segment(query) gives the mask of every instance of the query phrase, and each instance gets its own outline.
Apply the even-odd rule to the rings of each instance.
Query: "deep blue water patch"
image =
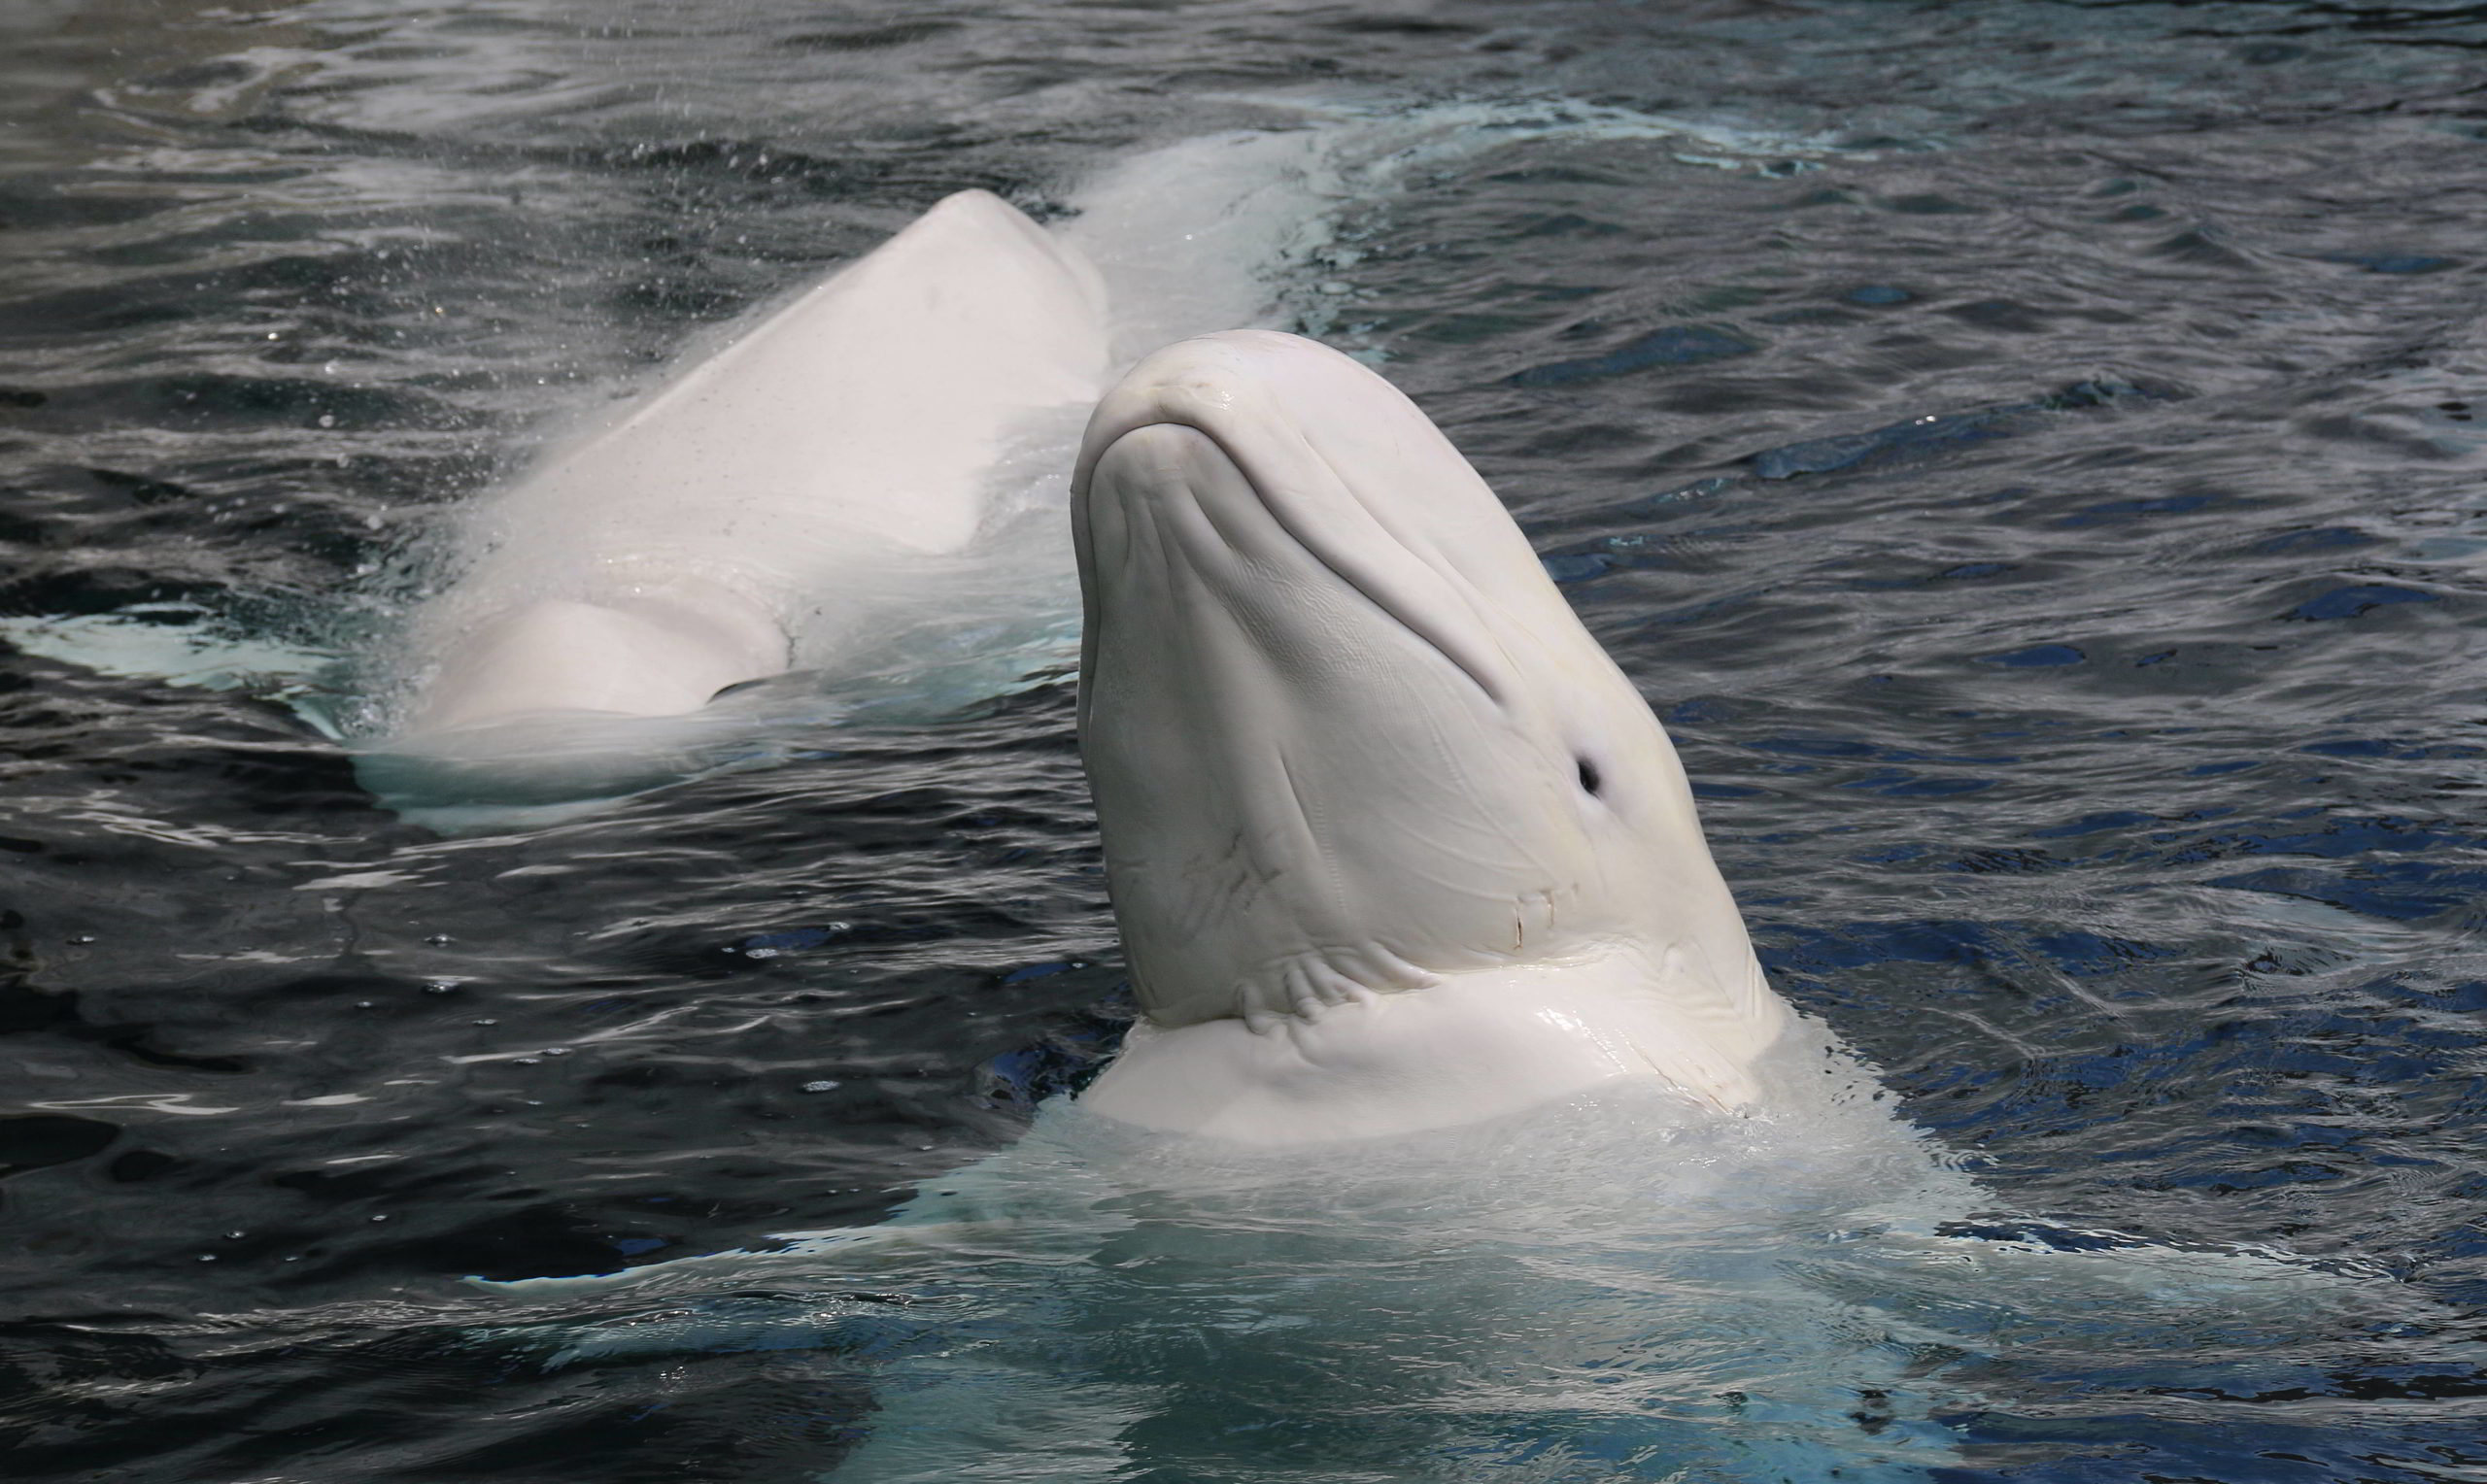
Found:
[[[1119,1047],[1136,1014],[1126,993],[1118,993],[1094,1010],[1060,1019],[1040,1041],[997,1056],[983,1065],[979,1079],[981,1096],[991,1103],[1029,1111],[1051,1096],[1076,1093],[1095,1077]]]
[[[1522,387],[1553,387],[1615,377],[1662,366],[1687,366],[1753,354],[1759,348],[1753,342],[1729,333],[1700,325],[1678,325],[1649,333],[1602,355],[1550,363],[1522,370],[1506,379],[1511,385]]]
[[[2076,862],[2043,850],[2021,848],[1990,848],[1969,850],[1936,862],[1936,868],[1954,874],[1974,875],[2031,874],[2065,869]]]
[[[2094,410],[2132,400],[2163,400],[2174,394],[2170,389],[2123,382],[2085,380],[2031,400],[1958,413],[1926,415],[1855,434],[1841,435],[1782,446],[1750,455],[1746,462],[1757,478],[1774,481],[1892,461],[1906,461],[1936,456],[1992,440],[2012,437],[2039,425],[2045,415]]]
[[[2420,921],[2474,906],[2487,898],[2487,870],[2439,867],[2424,861],[2377,862],[2335,872],[2302,867],[2273,867],[2213,879],[2209,885],[2307,899],[2369,917],[2398,922]]]
[[[2474,759],[2487,756],[2487,746],[2466,743],[2407,741],[2384,738],[2334,739],[2308,744],[2298,750],[2303,753],[2334,757],[2402,759],[2409,760]]]
[[[2301,856],[2341,860],[2376,853],[2445,856],[2475,852],[2487,855],[2487,841],[2444,820],[2422,820],[2399,816],[2309,814],[2321,821],[2319,828],[2292,829],[2266,825],[2251,832],[2228,832],[2197,837],[2174,830],[2156,838],[2187,841],[2186,858],[2195,860],[2243,856]],[[2187,820],[2216,820],[2231,811],[2195,809]]]
[[[2263,759],[2232,759],[2222,761],[2193,765],[2183,770],[2183,776],[2194,777],[2217,777],[2243,771],[2264,765]]]
[[[2288,531],[2269,537],[2256,544],[2255,551],[2265,555],[2287,555],[2296,553],[2344,550],[2376,544],[2376,538],[2355,527],[2342,525],[2326,525]]]
[[[1810,757],[1869,759],[1884,756],[1874,744],[1854,738],[1820,736],[1773,736],[1757,740],[1750,744],[1759,750]]]
[[[1823,974],[1891,963],[1974,963],[1994,956],[1999,950],[1998,935],[2008,925],[1958,920],[1929,919],[1885,923],[1850,923],[1830,929],[1780,924],[1769,936],[1769,948],[1761,953],[1765,966],[1776,972]]]
[[[2380,607],[2437,601],[2435,594],[2388,585],[2363,584],[2334,589],[2300,604],[2282,617],[2288,620],[2317,622],[2355,618]]]
[[[2090,814],[2065,824],[2032,831],[2031,838],[2046,839],[2067,838],[2105,831],[2125,829],[2158,823],[2158,817],[2130,810],[2117,810]]]
[[[1980,657],[1980,662],[2015,668],[2047,667],[2080,664],[2086,660],[2085,653],[2077,647],[2061,644],[2044,644],[2007,653]]]
[[[1071,960],[1024,966],[1004,975],[1000,982],[1005,985],[1022,984],[1063,973],[1084,966]]]
[[[2388,275],[2413,275],[2438,272],[2457,265],[2458,260],[2450,257],[2419,253],[2342,253],[2327,254],[2327,260],[2358,267],[2368,272]]]

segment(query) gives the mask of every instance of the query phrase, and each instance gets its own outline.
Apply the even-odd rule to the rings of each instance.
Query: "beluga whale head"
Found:
[[[1493,492],[1412,401],[1353,359],[1297,336],[1245,330],[1182,341],[1141,361],[1097,407],[1073,482],[1073,521],[1086,612],[1078,726],[1105,844],[1108,883],[1143,1021],[1083,1100],[1097,1112],[1141,1125],[1263,1144],[1351,1139],[1471,1123],[1624,1078],[1659,1078],[1695,1101],[1734,1109],[1759,1096],[1755,1064],[1793,1019],[1764,984],[1735,907],[1705,847],[1687,784],[1665,733],[1640,695],[1575,617]]]

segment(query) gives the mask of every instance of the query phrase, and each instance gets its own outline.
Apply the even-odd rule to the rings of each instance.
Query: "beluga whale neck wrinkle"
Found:
[[[1755,1066],[1794,1019],[1764,983],[1737,910],[1706,849],[1683,769],[1650,707],[1575,617],[1495,494],[1408,397],[1348,356],[1295,335],[1239,330],[1179,342],[1141,361],[1098,405],[1073,480],[1073,522],[1085,614],[1078,724],[1117,917],[1142,1014],[1123,1052],[1082,1097],[1089,1109],[1143,1127],[1271,1145],[1370,1137],[1480,1122],[1624,1078],[1656,1079],[1701,1104],[1735,1109],[1760,1096]]]

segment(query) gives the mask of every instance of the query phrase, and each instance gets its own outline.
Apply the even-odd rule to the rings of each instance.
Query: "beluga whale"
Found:
[[[1410,399],[1351,357],[1291,334],[1240,330],[1182,341],[1142,360],[1104,398],[1090,422],[1073,489],[1084,606],[1079,726],[1118,923],[1142,1018],[1084,1100],[1096,1113],[1149,1128],[1265,1145],[1377,1137],[1513,1113],[1618,1079],[1647,1078],[1717,1110],[1751,1106],[1761,1094],[1754,1069],[1793,1019],[1765,984],[1736,908],[1705,846],[1685,772],[1652,710],[1573,613],[1492,490]]]
[[[1086,257],[991,192],[968,189],[945,198],[870,253],[684,359],[651,390],[599,414],[468,513],[452,577],[408,626],[408,676],[385,734],[364,746],[364,773],[380,793],[435,804],[579,797],[630,786],[713,731],[701,724],[716,696],[868,642],[909,579],[961,553],[988,522],[997,468],[1045,412],[1073,417],[1093,402],[1108,372],[1106,290]]]

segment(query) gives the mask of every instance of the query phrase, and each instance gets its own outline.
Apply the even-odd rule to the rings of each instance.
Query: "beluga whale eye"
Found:
[[[1582,790],[1592,797],[1601,797],[1602,776],[1595,762],[1585,756],[1575,758],[1578,781]]]

